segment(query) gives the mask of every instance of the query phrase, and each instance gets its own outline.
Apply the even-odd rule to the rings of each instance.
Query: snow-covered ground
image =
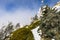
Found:
[[[35,40],[40,40],[40,38],[41,38],[37,32],[37,31],[39,27],[36,28],[32,30]]]

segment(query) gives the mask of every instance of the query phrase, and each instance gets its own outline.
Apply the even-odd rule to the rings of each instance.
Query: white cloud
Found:
[[[9,22],[13,22],[15,24],[19,22],[21,25],[25,25],[30,23],[31,20],[30,19],[34,14],[35,13],[30,10],[24,10],[26,9],[22,10],[19,9],[13,12],[0,11],[0,14],[3,16],[0,16],[0,25],[5,24],[7,24]]]

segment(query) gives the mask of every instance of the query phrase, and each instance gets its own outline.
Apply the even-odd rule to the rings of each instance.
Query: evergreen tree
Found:
[[[3,26],[1,30],[0,31],[0,40],[8,40],[9,37],[10,39],[10,35],[13,31],[13,26],[11,22],[6,26]]]
[[[42,34],[40,34],[41,38],[41,40],[50,40],[55,39],[56,40],[60,40],[60,12],[56,12],[58,11],[47,6],[43,7],[42,8],[42,15],[43,15],[40,20],[40,25],[38,26],[40,26],[38,30],[40,32],[41,29]]]

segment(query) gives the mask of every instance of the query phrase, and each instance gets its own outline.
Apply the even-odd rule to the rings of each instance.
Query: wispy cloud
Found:
[[[1,11],[0,13],[3,13],[1,15],[3,16],[0,16],[0,24],[7,24],[9,22],[13,22],[15,24],[19,22],[21,25],[25,25],[30,23],[31,19],[29,19],[35,15],[35,13],[31,10],[25,9],[27,10],[23,9],[24,10],[20,9],[22,10],[19,9],[13,12],[11,12]]]

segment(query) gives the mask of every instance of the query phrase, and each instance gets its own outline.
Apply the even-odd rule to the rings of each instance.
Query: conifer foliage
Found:
[[[42,34],[40,34],[41,38],[41,40],[50,40],[55,39],[56,40],[60,40],[60,12],[56,12],[58,11],[54,9],[56,8],[53,9],[47,6],[43,7],[42,8],[42,15],[44,15],[40,18],[41,20],[40,21],[40,25],[38,26],[40,26],[38,30],[40,33],[40,30]]]

